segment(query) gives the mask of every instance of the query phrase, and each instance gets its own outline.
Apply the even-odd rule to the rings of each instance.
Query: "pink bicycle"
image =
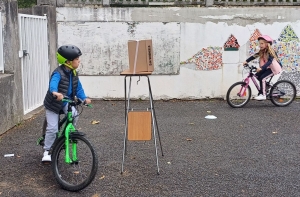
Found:
[[[251,89],[249,85],[250,81],[252,80],[257,90],[260,90],[257,79],[255,74],[256,70],[256,67],[245,64],[244,68],[249,70],[248,76],[242,81],[234,83],[228,90],[226,96],[227,103],[234,108],[239,108],[245,106],[249,101],[251,97]],[[266,83],[267,100],[271,100],[274,105],[279,106],[286,106],[292,103],[296,96],[296,88],[294,84],[290,81],[286,80],[281,80],[277,81],[274,85],[271,83],[272,77],[271,77]]]

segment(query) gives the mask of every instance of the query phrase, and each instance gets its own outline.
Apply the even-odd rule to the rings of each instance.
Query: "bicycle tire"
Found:
[[[292,103],[296,96],[296,88],[294,84],[290,81],[286,80],[279,80],[281,81],[277,81],[272,87],[270,91],[270,99],[272,103],[276,106],[282,107],[290,105]],[[282,84],[284,84],[284,83],[288,84],[290,86],[286,91]],[[290,96],[287,96],[287,93],[288,91]],[[286,102],[282,102],[286,100],[288,101]],[[277,100],[278,98],[278,102]]]
[[[96,175],[98,168],[98,161],[96,153],[90,142],[84,137],[80,135],[75,135],[70,138],[70,145],[71,147],[71,142],[76,142],[77,148],[78,161],[68,164],[65,161],[65,138],[63,137],[59,140],[53,150],[52,155],[52,159],[51,166],[56,180],[61,187],[66,190],[74,192],[79,191],[83,189],[89,185],[94,179]],[[91,165],[88,170],[87,173],[83,171],[86,165]],[[83,151],[83,147],[87,147],[87,150]],[[71,152],[72,149],[70,148],[70,155],[72,155]],[[88,161],[84,161],[83,159],[89,159]],[[64,167],[68,168],[64,171]]]
[[[246,83],[244,82],[237,82],[233,84],[228,90],[226,94],[226,100],[229,105],[234,108],[240,108],[246,105],[249,101],[251,97],[251,90],[250,86],[247,87],[248,93],[244,98],[245,99],[238,99],[241,100],[245,100],[240,104],[236,104],[234,103],[232,98],[230,98],[231,96],[231,94],[234,88],[236,88],[236,86],[238,91],[246,85]],[[240,97],[237,93],[235,94],[236,93],[232,94],[236,96],[239,97]],[[239,86],[241,87],[237,87],[238,86]]]

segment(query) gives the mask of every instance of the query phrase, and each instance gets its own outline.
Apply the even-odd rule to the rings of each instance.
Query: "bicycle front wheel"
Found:
[[[236,82],[238,83],[234,83],[228,90],[226,96],[226,100],[229,105],[234,108],[238,108],[242,107],[248,103],[250,99],[251,95],[251,90],[249,86],[246,87],[246,83],[244,82]]]
[[[65,138],[63,138],[58,142],[53,151],[52,156],[52,168],[55,178],[60,186],[64,189],[70,191],[78,191],[83,189],[89,185],[93,180],[97,172],[98,164],[98,160],[95,152],[92,146],[88,140],[85,137],[78,135],[71,137],[69,145],[69,154],[72,161],[68,164],[65,160],[66,153]],[[76,146],[76,149],[73,148]],[[76,157],[76,159],[73,158]]]
[[[292,103],[296,96],[296,89],[295,85],[291,82],[287,80],[283,80],[276,82],[273,86],[270,91],[270,99],[273,104],[277,106],[287,106]]]

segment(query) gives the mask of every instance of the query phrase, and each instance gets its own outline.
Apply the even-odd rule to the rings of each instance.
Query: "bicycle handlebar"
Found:
[[[251,73],[252,72],[254,71],[254,72],[258,69],[256,67],[252,66],[251,66],[248,64],[244,64],[244,68],[249,68]]]
[[[70,103],[70,104],[75,106],[77,105],[81,105],[81,104],[88,107],[92,107],[92,105],[90,104],[85,103],[85,101],[83,101],[79,98],[77,98],[78,101],[73,100],[68,97],[69,96],[64,96],[62,100],[62,102],[66,102]],[[57,96],[55,95],[52,96],[54,97],[52,98],[57,99]]]

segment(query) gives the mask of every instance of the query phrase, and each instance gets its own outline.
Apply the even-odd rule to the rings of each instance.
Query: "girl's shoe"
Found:
[[[261,94],[259,95],[253,99],[261,101],[263,100],[266,100],[266,96]]]

